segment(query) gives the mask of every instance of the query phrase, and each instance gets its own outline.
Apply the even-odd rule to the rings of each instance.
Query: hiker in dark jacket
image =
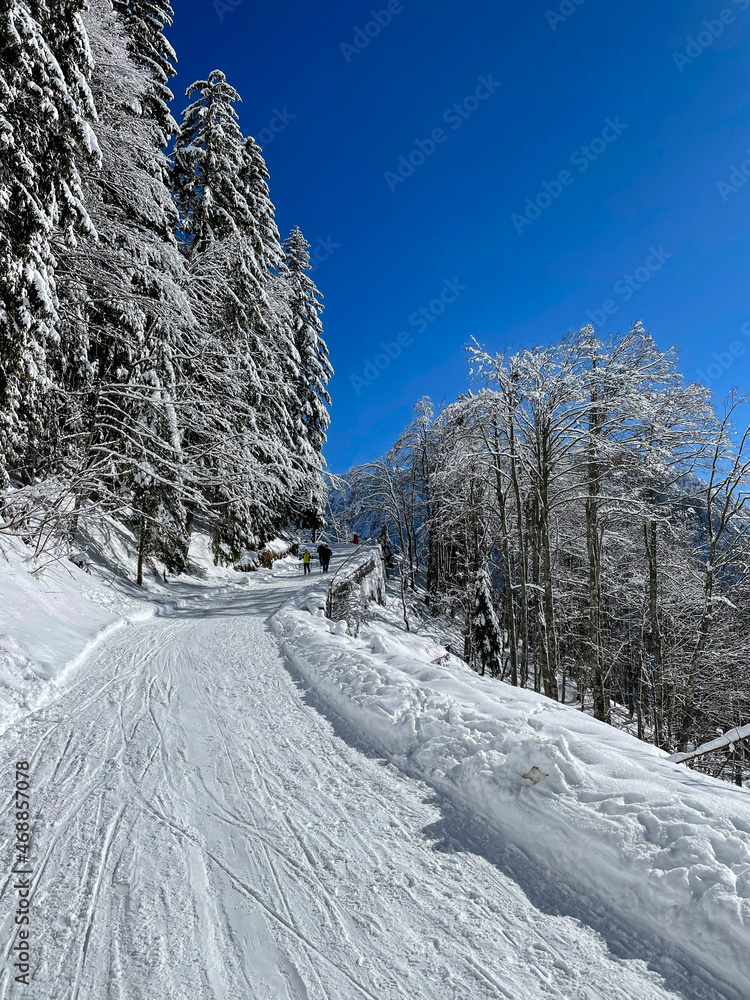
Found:
[[[322,568],[323,564],[323,554],[326,548],[326,543],[322,542],[317,548],[317,553],[319,558],[319,562]]]
[[[322,547],[321,560],[322,568],[323,572],[327,573],[329,568],[329,564],[333,553],[329,546],[327,544]]]

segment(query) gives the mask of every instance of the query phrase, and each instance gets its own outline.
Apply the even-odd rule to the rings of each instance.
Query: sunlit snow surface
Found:
[[[452,656],[444,666],[445,649],[430,640],[398,629],[382,615],[356,639],[331,633],[314,594],[280,610],[273,623],[287,653],[310,684],[375,747],[406,773],[426,780],[456,804],[486,822],[552,878],[564,883],[589,906],[624,926],[633,928],[691,966],[702,965],[707,980],[740,997],[750,997],[750,792],[701,775],[667,759],[667,755],[576,710],[488,678],[480,678]]]
[[[748,959],[740,944],[746,907],[750,814],[746,794],[664,762],[656,752],[568,710],[472,676],[454,659],[444,668],[429,663],[445,651],[383,622],[357,639],[331,634],[319,612],[321,575],[303,579],[293,559],[250,575],[210,569],[207,551],[199,555],[199,574],[164,585],[150,579],[147,595],[97,574],[59,566],[36,579],[16,557],[0,566],[3,630],[27,659],[50,668],[25,702],[9,695],[2,749],[7,831],[12,761],[30,759],[34,882],[31,912],[32,985],[15,984],[7,957],[0,974],[0,996],[52,1000],[241,1000],[282,997],[289,1000],[469,1000],[500,997],[509,1000],[682,1000],[743,996]],[[0,899],[0,938],[6,957],[13,943],[15,892],[6,878]],[[9,871],[12,844],[5,835],[0,862]],[[547,775],[536,783],[522,777],[534,768]],[[336,551],[334,568],[351,549]]]

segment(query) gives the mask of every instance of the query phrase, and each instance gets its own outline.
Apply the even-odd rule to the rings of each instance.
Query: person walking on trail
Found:
[[[329,569],[329,564],[333,553],[329,546],[326,544],[322,546],[322,553],[320,554],[322,569],[323,573],[327,573]]]
[[[304,551],[302,558],[304,573],[303,575],[307,575],[311,573],[311,555],[307,547]]]
[[[321,542],[317,549],[318,559],[322,569],[324,560],[323,553],[327,547],[325,543]]]

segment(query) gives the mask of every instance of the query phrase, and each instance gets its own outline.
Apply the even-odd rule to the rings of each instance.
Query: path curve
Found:
[[[614,957],[599,934],[571,918],[536,909],[518,885],[482,855],[456,840],[430,790],[376,757],[318,707],[283,657],[266,621],[299,588],[310,584],[287,565],[248,586],[218,588],[181,601],[148,622],[127,626],[98,647],[55,700],[10,728],[0,739],[3,773],[10,776],[13,760],[31,760],[34,882],[31,922],[32,985],[16,984],[10,972],[15,892],[7,875],[0,876],[0,939],[4,954],[0,999],[55,1000],[482,1000],[685,1000],[640,960]],[[10,801],[2,798],[2,872],[10,867]]]

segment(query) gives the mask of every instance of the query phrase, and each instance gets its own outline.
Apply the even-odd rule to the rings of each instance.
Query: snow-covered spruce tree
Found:
[[[190,255],[201,254],[213,243],[237,232],[238,224],[249,221],[250,213],[240,180],[243,141],[234,104],[241,100],[240,95],[227,81],[224,72],[213,70],[207,80],[196,81],[186,90],[186,95],[195,99],[184,111],[182,123],[178,126],[173,155],[173,185],[180,214],[184,246]]]
[[[278,512],[280,519],[304,523],[307,504],[309,469],[318,465],[318,460],[306,441],[300,449],[296,416],[299,403],[297,396],[299,377],[300,358],[296,344],[292,307],[289,294],[288,275],[268,185],[269,174],[260,147],[249,136],[243,143],[239,180],[250,212],[249,222],[242,226],[242,233],[254,261],[261,274],[261,298],[249,300],[254,310],[248,325],[259,331],[254,346],[258,366],[264,377],[262,400],[257,401],[259,429],[282,447],[286,462],[277,461],[279,472],[283,474],[283,495],[287,498]]]
[[[322,453],[330,418],[327,408],[331,402],[327,387],[333,373],[329,360],[320,315],[323,309],[320,292],[306,272],[310,270],[309,245],[298,227],[294,227],[284,244],[286,276],[294,342],[299,359],[295,396],[297,405],[296,416],[297,447],[304,461],[310,461],[309,476],[309,510],[305,519],[312,525],[322,524],[323,516],[322,511],[324,498],[320,470],[323,464]]]
[[[257,303],[264,329],[264,338],[268,346],[274,348],[276,383],[274,391],[267,394],[267,402],[276,406],[275,420],[284,426],[284,441],[293,450],[296,437],[294,420],[298,406],[297,394],[300,359],[296,346],[288,282],[288,273],[284,262],[285,252],[281,244],[268,184],[269,175],[261,149],[251,136],[243,141],[239,181],[250,212],[249,222],[243,226],[243,231],[262,275],[261,281],[263,296]],[[298,516],[294,512],[293,505],[289,516]]]
[[[174,186],[181,213],[182,246],[188,260],[193,300],[204,338],[203,363],[188,381],[201,390],[195,397],[194,419],[190,421],[191,445],[202,450],[205,501],[211,512],[215,557],[226,562],[236,558],[243,548],[274,533],[298,504],[304,467],[295,448],[293,408],[298,359],[291,334],[291,321],[285,288],[276,274],[282,259],[266,182],[267,172],[258,148],[242,137],[233,105],[240,97],[218,70],[190,87],[187,94],[198,97],[187,109],[177,137],[174,158]]]
[[[164,34],[164,29],[172,25],[174,14],[170,0],[113,0],[113,5],[120,17],[128,35],[128,50],[135,65],[144,71],[148,81],[140,96],[144,116],[159,130],[155,148],[162,150],[178,127],[168,107],[174,95],[168,85],[170,78],[176,74],[175,64],[177,60],[175,52]],[[161,157],[155,159],[155,166],[166,174],[166,164]]]
[[[242,191],[254,224],[253,230],[257,237],[256,254],[269,274],[275,273],[279,268],[284,258],[284,254],[277,225],[275,219],[275,208],[270,197],[269,183],[270,176],[261,149],[252,137],[246,137],[242,147],[242,159],[239,177]]]
[[[174,572],[183,565],[186,553],[183,502],[195,493],[192,472],[182,445],[184,363],[194,350],[195,326],[185,291],[185,267],[174,236],[178,219],[170,191],[163,181],[167,173],[166,157],[157,145],[163,140],[161,122],[152,118],[148,100],[151,72],[134,64],[120,20],[104,0],[93,0],[85,17],[96,65],[91,84],[99,111],[102,169],[89,171],[84,177],[84,203],[98,230],[98,240],[83,240],[75,250],[60,252],[61,322],[60,376],[67,418],[64,463],[74,494],[71,534],[88,504],[119,512],[132,521],[139,534],[139,583],[146,558],[155,554]]]
[[[260,378],[252,353],[245,344],[247,302],[261,300],[262,271],[240,233],[251,218],[240,180],[243,140],[234,106],[241,98],[220,70],[214,70],[207,79],[194,82],[185,93],[195,99],[185,110],[177,132],[173,156],[172,185],[179,212],[180,243],[188,263],[191,299],[199,322],[202,343],[201,360],[188,375],[194,390],[187,437],[202,466],[202,503],[210,509],[215,556],[229,561],[252,539],[255,522],[247,506],[241,512],[247,436],[256,419],[256,410],[248,396],[258,396]],[[190,506],[187,528],[191,531],[193,510]]]
[[[468,628],[470,636],[470,662],[474,669],[483,676],[487,673],[493,677],[501,676],[503,667],[503,645],[502,634],[493,603],[491,585],[487,569],[483,565],[474,576],[469,615]]]
[[[43,397],[53,387],[48,367],[48,349],[58,338],[57,298],[50,240],[55,232],[72,245],[77,235],[92,230],[81,193],[80,171],[83,164],[97,162],[98,148],[92,125],[96,115],[88,85],[92,67],[90,51],[80,12],[84,5],[80,0],[59,0],[50,4],[34,0],[7,0],[0,15],[0,485],[12,470],[28,483],[45,467],[45,456],[39,451],[39,439],[45,423]]]

